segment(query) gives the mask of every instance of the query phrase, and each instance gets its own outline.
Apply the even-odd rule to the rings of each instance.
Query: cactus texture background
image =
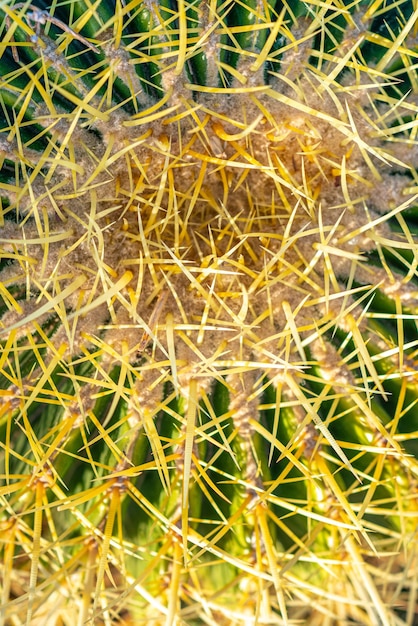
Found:
[[[418,622],[418,374],[418,170],[418,6],[415,0],[313,0],[308,2],[273,0],[92,0],[19,3],[0,1],[0,397],[0,622],[1,626],[133,624],[174,626],[221,625],[416,626]]]

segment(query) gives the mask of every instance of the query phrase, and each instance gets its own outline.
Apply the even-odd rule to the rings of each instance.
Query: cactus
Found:
[[[418,9],[415,1],[282,1],[82,0],[73,3],[1,3],[0,116],[1,196],[0,423],[0,625],[147,624],[171,626],[213,624],[411,626],[417,623],[418,410],[417,365],[417,252]]]

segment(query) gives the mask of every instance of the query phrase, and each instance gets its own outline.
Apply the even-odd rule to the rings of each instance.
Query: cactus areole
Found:
[[[412,626],[418,618],[417,566],[418,386],[417,371],[418,245],[418,9],[414,1],[202,1],[85,1],[0,3],[0,286],[0,624],[151,624],[169,626],[212,624]]]

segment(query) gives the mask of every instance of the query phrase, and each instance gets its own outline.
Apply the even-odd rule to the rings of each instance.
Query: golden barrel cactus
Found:
[[[417,624],[418,412],[417,400],[418,224],[418,7],[415,0],[384,1],[180,0],[87,0],[39,3],[1,1],[0,92],[0,391],[0,625],[138,624],[173,626],[224,625],[413,626]]]

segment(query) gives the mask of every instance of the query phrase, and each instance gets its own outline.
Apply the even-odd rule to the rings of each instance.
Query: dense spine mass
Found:
[[[0,86],[0,395],[0,624],[159,624],[170,625],[225,624],[411,626],[416,623],[418,427],[417,408],[418,215],[417,211],[418,11],[413,0],[362,2],[202,1],[83,0],[75,3],[1,3]]]

